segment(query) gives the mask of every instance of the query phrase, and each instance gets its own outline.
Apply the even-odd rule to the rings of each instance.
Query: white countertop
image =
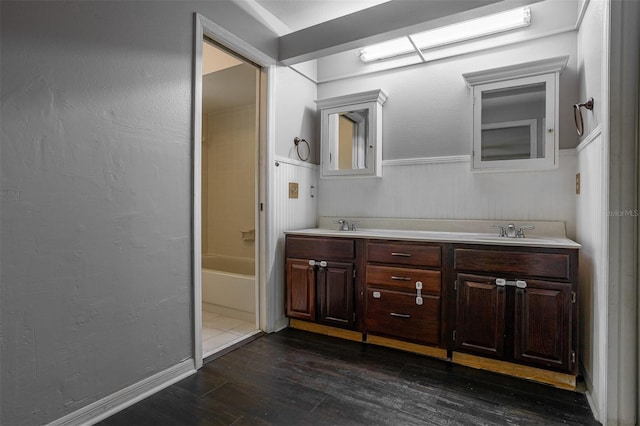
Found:
[[[290,235],[298,235],[355,238],[384,239],[460,243],[508,246],[566,248],[579,249],[581,245],[565,237],[531,235],[524,238],[514,238],[500,237],[496,234],[468,232],[454,232],[396,229],[370,229],[364,228],[353,231],[341,231],[336,229],[320,228],[309,228],[300,230],[284,232]]]

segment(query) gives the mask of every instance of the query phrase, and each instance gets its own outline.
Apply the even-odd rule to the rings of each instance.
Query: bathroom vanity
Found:
[[[288,232],[286,238],[287,313],[292,327],[368,343],[382,345],[420,353],[457,363],[539,381],[563,388],[574,389],[577,372],[577,278],[579,245],[564,236],[564,225],[556,231],[520,238],[500,237],[498,233],[474,232],[479,227],[467,222],[454,231],[428,230],[433,223],[419,222],[418,230],[374,228],[342,231],[336,226]],[[481,223],[479,229],[488,228],[488,223]]]

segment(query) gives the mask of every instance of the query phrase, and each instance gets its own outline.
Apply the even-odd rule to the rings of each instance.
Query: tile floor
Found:
[[[255,324],[238,319],[227,317],[220,314],[208,312],[203,310],[202,315],[202,341],[203,359],[218,351],[234,344],[257,331]]]

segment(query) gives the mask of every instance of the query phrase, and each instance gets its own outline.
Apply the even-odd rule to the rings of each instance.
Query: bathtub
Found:
[[[204,310],[255,323],[256,300],[255,295],[256,291],[255,268],[255,259],[233,257],[211,254],[202,254],[202,298]]]

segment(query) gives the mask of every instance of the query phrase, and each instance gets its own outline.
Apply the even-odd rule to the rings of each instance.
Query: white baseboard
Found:
[[[194,359],[186,359],[180,363],[112,394],[50,423],[48,426],[92,425],[116,413],[169,386],[195,373],[194,363]]]
[[[605,424],[604,423],[600,417],[600,413],[599,413],[597,405],[592,396],[591,391],[587,390],[585,393],[586,398],[589,405],[594,416],[595,420],[603,424]]]
[[[276,321],[274,325],[274,329],[273,332],[277,332],[282,330],[288,327],[289,325],[289,319],[285,317]]]

